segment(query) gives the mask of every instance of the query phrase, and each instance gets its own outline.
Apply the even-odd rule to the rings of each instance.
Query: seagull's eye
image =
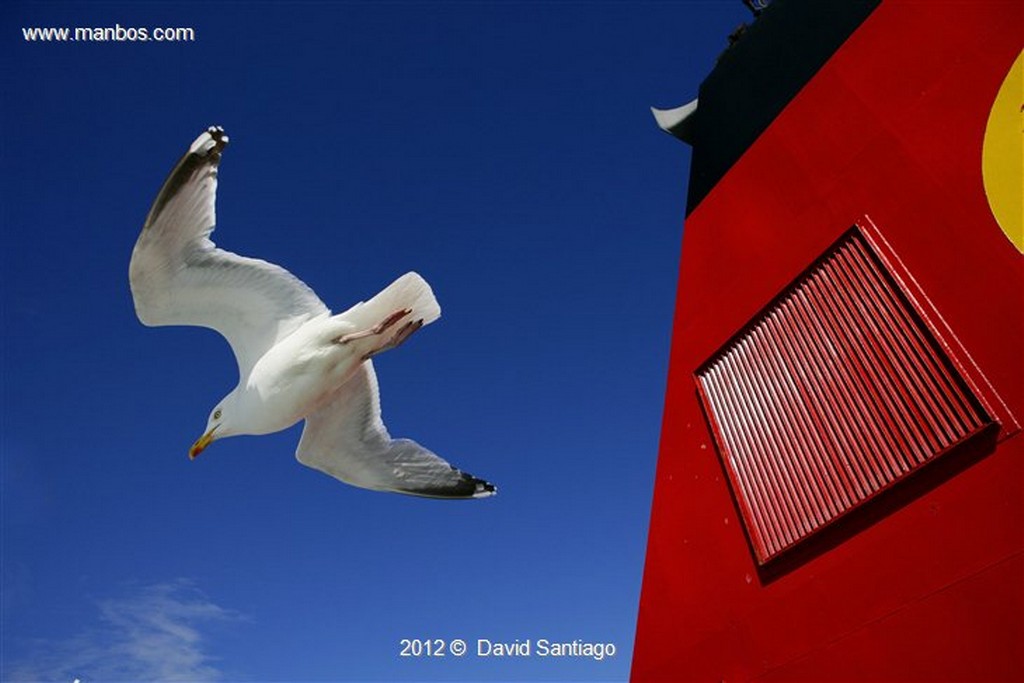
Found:
[[[220,419],[221,415],[221,411],[222,410],[218,409],[214,412],[213,417],[215,419]]]

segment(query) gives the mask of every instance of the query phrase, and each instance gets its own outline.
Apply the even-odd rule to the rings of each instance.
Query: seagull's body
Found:
[[[199,136],[169,176],[152,206],[132,255],[128,273],[138,318],[146,325],[196,325],[216,329],[230,342],[239,367],[239,384],[211,411],[206,430],[189,453],[193,458],[213,440],[233,435],[275,433],[305,418],[306,422],[296,454],[299,461],[355,486],[431,497],[468,498],[493,495],[495,486],[464,473],[412,440],[391,438],[381,420],[378,388],[371,357],[404,342],[414,331],[440,317],[440,309],[429,286],[417,273],[406,273],[374,297],[334,315],[309,287],[280,266],[218,249],[210,239],[215,225],[214,209],[218,164],[228,139],[221,128],[210,128]]]

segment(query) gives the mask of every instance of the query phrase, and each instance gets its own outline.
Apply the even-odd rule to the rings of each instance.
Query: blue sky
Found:
[[[746,10],[738,0],[716,2],[594,3],[3,3],[0,110],[2,382],[2,672],[4,679],[346,681],[621,681],[628,677],[659,433],[690,150],[657,130],[647,106],[676,106],[691,98]],[[435,501],[357,490],[298,464],[293,457],[300,426],[270,436],[223,439],[192,463],[186,454],[214,404],[238,379],[229,346],[214,332],[197,328],[145,328],[135,318],[127,278],[128,260],[143,219],[163,179],[194,137],[209,124],[223,125],[232,139],[221,166],[216,240],[227,249],[279,262],[308,283],[336,311],[370,296],[409,269],[429,280],[444,310],[441,319],[377,361],[385,419],[393,435],[414,438],[471,473],[497,483],[498,497],[474,501]],[[115,27],[192,27],[192,43],[28,43],[22,27]],[[475,656],[478,639],[614,642],[617,654],[607,659]],[[401,638],[467,640],[471,654],[460,658],[399,657]]]

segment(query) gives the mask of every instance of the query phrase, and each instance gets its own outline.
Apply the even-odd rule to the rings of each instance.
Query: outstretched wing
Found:
[[[165,181],[148,215],[131,257],[129,276],[138,319],[148,326],[191,325],[215,329],[227,339],[235,354],[241,378],[246,378],[255,362],[278,341],[287,336],[307,320],[330,311],[307,285],[280,266],[219,249],[210,239],[215,225],[215,202],[218,166],[228,138],[221,127],[211,127],[196,139]]]
[[[377,380],[371,361],[366,361],[324,407],[307,417],[296,455],[301,463],[324,472],[344,482],[363,488],[437,498],[479,498],[496,494],[496,486],[462,472],[437,455],[409,439],[391,439],[381,419]]]

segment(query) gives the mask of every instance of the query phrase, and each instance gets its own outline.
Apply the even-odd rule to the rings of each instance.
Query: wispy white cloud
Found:
[[[187,681],[196,683],[223,680],[224,673],[208,650],[208,639],[202,629],[214,623],[240,619],[239,615],[212,602],[187,579],[138,587],[121,597],[97,600],[98,614],[96,622],[65,640],[37,642],[31,650],[31,656],[4,672],[4,681],[61,681],[67,683],[79,679],[84,683],[95,681]]]

